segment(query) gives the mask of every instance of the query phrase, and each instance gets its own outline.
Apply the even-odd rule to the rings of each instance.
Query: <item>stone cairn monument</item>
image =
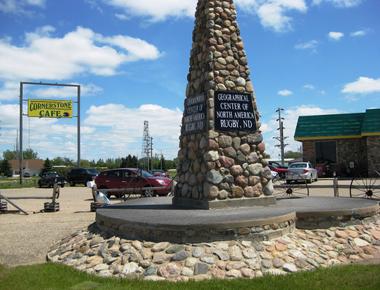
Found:
[[[175,189],[173,204],[182,207],[210,209],[229,207],[274,204],[273,189],[271,178],[271,171],[267,166],[264,156],[265,145],[260,131],[259,113],[257,109],[254,91],[250,76],[247,59],[236,18],[236,9],[232,0],[199,0],[197,8],[186,94],[184,115],[183,116],[178,157],[179,161],[177,168],[178,182]]]

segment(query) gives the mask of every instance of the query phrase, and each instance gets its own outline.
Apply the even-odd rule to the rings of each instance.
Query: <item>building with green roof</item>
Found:
[[[310,116],[300,116],[297,124],[294,139],[303,143],[303,157],[304,161],[310,161],[316,166],[323,168],[330,168],[329,173],[334,171],[341,176],[351,176],[360,172],[362,174],[376,175],[375,170],[380,171],[380,109],[369,109],[364,113],[338,114]]]

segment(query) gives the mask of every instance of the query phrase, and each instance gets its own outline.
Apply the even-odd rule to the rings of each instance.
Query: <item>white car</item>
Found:
[[[312,167],[311,163],[309,162],[297,162],[289,165],[288,170],[286,174],[286,181],[288,184],[294,181],[295,182],[305,182],[310,183],[313,181],[317,181],[318,179],[318,174],[316,169]]]

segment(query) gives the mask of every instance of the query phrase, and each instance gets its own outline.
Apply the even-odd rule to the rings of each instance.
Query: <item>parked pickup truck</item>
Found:
[[[38,181],[38,186],[41,187],[53,187],[56,182],[59,186],[64,187],[66,182],[65,178],[60,175],[56,172],[46,172],[48,173],[44,173]]]

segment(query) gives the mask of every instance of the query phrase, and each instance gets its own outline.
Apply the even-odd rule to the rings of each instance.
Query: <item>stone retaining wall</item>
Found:
[[[362,261],[380,258],[380,216],[375,216],[361,221],[357,220],[327,229],[305,230],[296,229],[294,232],[282,237],[268,241],[256,242],[242,240],[224,241],[205,243],[174,244],[166,242],[157,243],[134,240],[128,240],[113,236],[106,233],[85,230],[77,232],[61,241],[51,248],[47,256],[48,261],[70,265],[81,271],[106,277],[139,278],[146,280],[153,280],[186,281],[190,279],[198,280],[214,278],[218,279],[243,277],[248,278],[260,277],[264,274],[282,274]]]

